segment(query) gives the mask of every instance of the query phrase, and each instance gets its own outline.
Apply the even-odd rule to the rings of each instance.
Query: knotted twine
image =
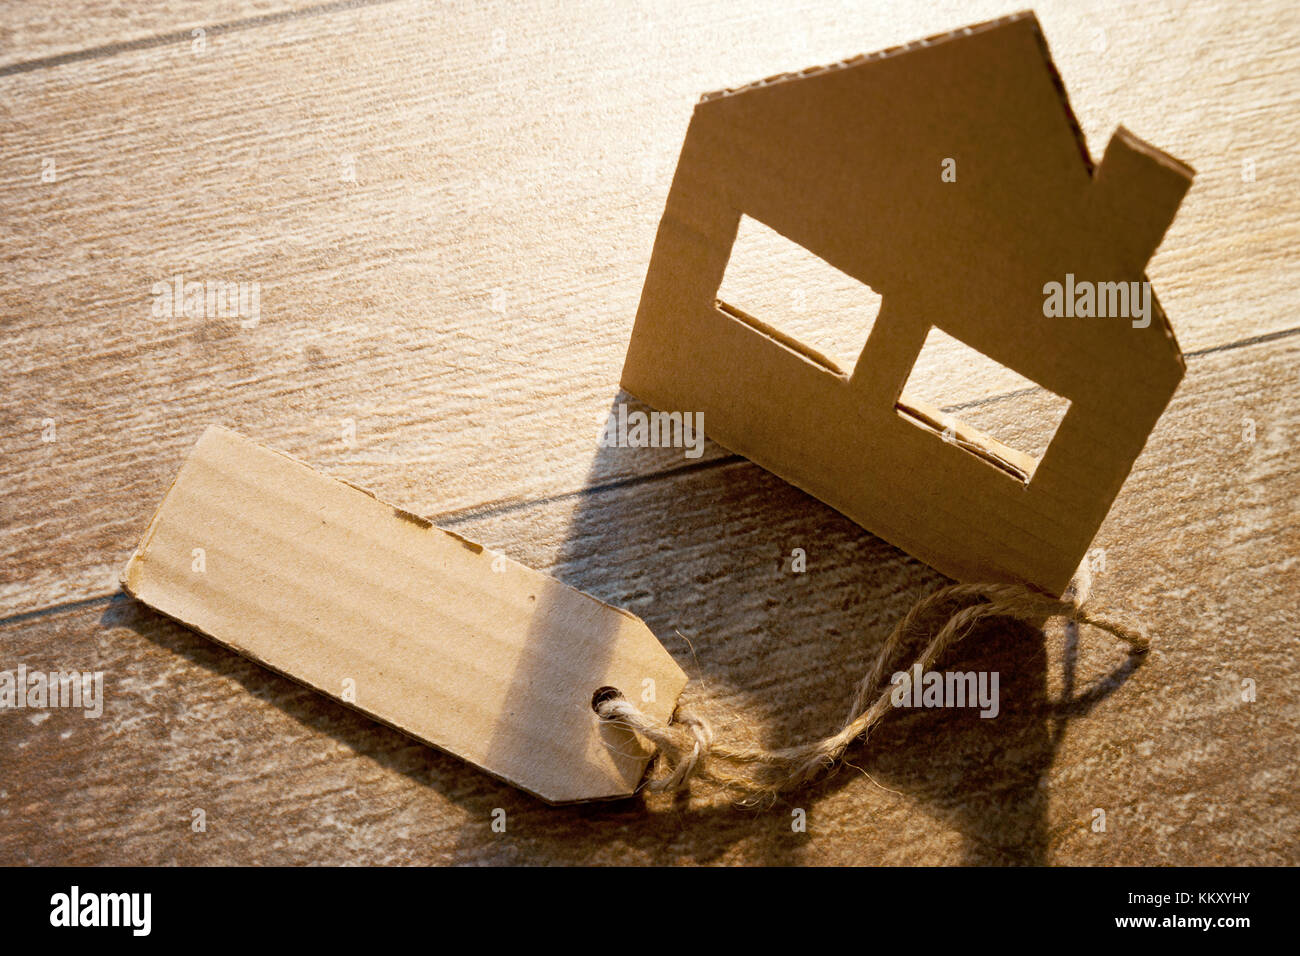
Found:
[[[951,602],[962,605],[929,640],[914,662],[924,674],[948,648],[968,635],[979,622],[996,617],[1011,618],[1038,628],[1052,619],[1063,618],[1070,629],[1084,624],[1108,633],[1129,646],[1131,655],[1145,654],[1149,645],[1146,637],[1127,626],[1086,610],[1089,584],[1086,575],[1078,575],[1061,600],[1017,584],[957,584],[945,587],[918,601],[895,627],[881,649],[872,668],[857,684],[847,718],[840,729],[831,735],[788,748],[737,747],[716,741],[709,722],[679,705],[672,720],[664,721],[639,711],[617,688],[601,688],[591,702],[600,719],[633,730],[651,743],[655,762],[644,788],[653,791],[679,791],[695,780],[748,803],[774,798],[778,793],[799,787],[837,766],[848,746],[866,737],[894,707],[891,697],[896,685],[886,683],[889,667],[903,648],[929,634],[922,622],[927,614]],[[913,670],[908,668],[901,678],[910,686]]]

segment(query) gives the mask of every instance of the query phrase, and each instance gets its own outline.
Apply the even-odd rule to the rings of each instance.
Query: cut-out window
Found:
[[[1005,367],[933,326],[909,375],[896,408],[901,416],[989,462],[1022,482],[1028,483],[1070,406],[1069,401]],[[1004,412],[1009,398],[1032,404],[1033,413],[1009,419]],[[996,428],[996,437],[981,429]]]
[[[801,246],[748,216],[743,216],[717,296],[719,309],[756,327],[839,374],[852,373],[881,306],[881,297],[870,287],[844,273]]]

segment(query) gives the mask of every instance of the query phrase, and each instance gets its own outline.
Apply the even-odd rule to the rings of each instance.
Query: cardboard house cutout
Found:
[[[809,492],[883,538],[958,580],[1023,581],[1056,594],[1063,592],[1185,369],[1172,329],[1152,294],[1146,323],[1123,313],[1120,291],[1135,290],[1191,182],[1193,171],[1120,127],[1095,169],[1033,13],[1023,13],[897,48],[704,96],[694,110],[655,244],[621,380],[625,390],[659,409],[703,412],[708,436]],[[854,368],[845,369],[716,297],[743,213],[879,292],[882,306]],[[974,430],[950,422],[939,410],[903,395],[903,385],[932,326],[1071,402],[1054,438],[1038,463]],[[1046,315],[1050,283],[1062,284],[1069,315]]]

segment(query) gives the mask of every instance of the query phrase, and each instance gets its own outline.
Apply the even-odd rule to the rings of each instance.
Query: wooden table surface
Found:
[[[1188,357],[1188,373],[1093,545],[1105,551],[1093,585],[1101,606],[1141,622],[1155,648],[1137,668],[1101,636],[991,624],[953,653],[951,667],[1000,671],[1003,715],[991,722],[958,711],[900,713],[828,781],[760,811],[643,799],[554,809],[244,660],[121,595],[115,579],[188,449],[208,422],[225,424],[642,616],[703,690],[694,692],[724,733],[742,723],[773,747],[827,732],[893,621],[944,579],[763,470],[711,444],[697,462],[674,450],[599,449],[596,426],[622,396],[616,382],[677,153],[697,94],[922,37],[1011,12],[997,3],[886,4],[679,0],[665,4],[247,0],[146,3],[0,2],[0,529],[0,669],[103,670],[107,703],[99,720],[64,710],[0,712],[0,863],[1300,863],[1296,775],[1300,688],[1297,654],[1300,324],[1294,313],[1300,168],[1293,155],[1300,111],[1300,13],[1292,2],[1041,3],[1036,10],[1094,156],[1120,123],[1196,168],[1198,178],[1148,272]],[[950,362],[937,382],[987,432],[1041,442],[1044,394],[1012,392]],[[260,321],[153,316],[153,284],[175,276],[260,283]],[[833,335],[831,313],[812,310],[801,331]],[[804,547],[808,573],[791,574],[783,557]],[[807,833],[791,830],[794,808],[807,812]],[[494,808],[507,810],[506,833],[491,829]]]

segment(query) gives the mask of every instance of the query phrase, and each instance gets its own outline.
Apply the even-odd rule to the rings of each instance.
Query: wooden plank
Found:
[[[0,78],[0,206],[0,338],[7,385],[0,399],[0,558],[0,609],[20,612],[105,591],[181,457],[205,423],[226,423],[427,515],[541,498],[687,464],[678,451],[597,455],[596,424],[610,408],[654,233],[691,107],[699,92],[892,44],[1006,12],[991,2],[865,19],[850,1],[794,10],[773,0],[726,12],[697,1],[630,15],[616,5],[446,6],[403,1],[222,33],[201,58],[176,45],[137,48]],[[1150,272],[1185,349],[1199,349],[1288,327],[1287,273],[1300,203],[1299,172],[1285,159],[1295,102],[1284,59],[1300,28],[1288,9],[1271,3],[1233,11],[1174,2],[1112,20],[1095,5],[1044,4],[1037,8],[1083,128],[1096,151],[1119,121],[1198,167],[1197,183]],[[153,285],[175,276],[260,283],[260,322],[248,330],[227,319],[155,319]],[[957,402],[990,394],[963,366],[950,367],[939,399]],[[41,182],[42,160],[54,159],[57,182]],[[1256,182],[1241,182],[1242,162],[1256,160]],[[58,440],[41,441],[50,420]]]
[[[330,11],[345,5],[364,5],[367,0],[336,0],[322,4],[311,0],[202,0],[198,3],[155,0],[149,3],[106,4],[95,0],[25,0],[5,4],[5,22],[0,28],[0,73],[30,71],[84,59],[110,56],[124,48],[171,45],[191,47],[195,40],[205,41],[229,30],[255,28],[288,16]],[[195,28],[204,30],[202,37],[194,35]]]
[[[1139,620],[1154,640],[1146,663],[1127,673],[1125,654],[1101,636],[1085,632],[1076,647],[1058,630],[1045,640],[1020,627],[992,626],[966,640],[942,666],[1001,672],[1001,714],[991,721],[953,710],[894,714],[845,770],[812,790],[759,813],[711,806],[682,814],[637,801],[554,809],[280,678],[122,597],[4,623],[5,666],[104,670],[108,703],[98,721],[65,711],[0,714],[0,744],[7,770],[0,788],[0,863],[871,863],[1300,864],[1294,771],[1300,702],[1292,637],[1300,624],[1295,602],[1300,464],[1293,453],[1300,422],[1290,391],[1300,340],[1289,338],[1198,358],[1095,544],[1106,552],[1093,584],[1101,605]],[[641,615],[707,693],[694,699],[725,734],[737,733],[742,713],[763,743],[778,745],[823,732],[840,721],[848,693],[888,629],[913,601],[941,582],[937,575],[759,468],[735,462],[461,521],[459,530]],[[1034,420],[1038,398],[1022,396],[980,407],[979,427],[993,433]],[[791,573],[787,557],[795,546],[807,549],[808,572]],[[792,808],[808,811],[808,833],[791,832]],[[1258,700],[1240,700],[1246,677],[1257,681]],[[497,808],[506,810],[506,833],[490,828]],[[1092,831],[1096,808],[1106,810],[1106,832]],[[195,810],[204,810],[205,832],[194,832]]]

